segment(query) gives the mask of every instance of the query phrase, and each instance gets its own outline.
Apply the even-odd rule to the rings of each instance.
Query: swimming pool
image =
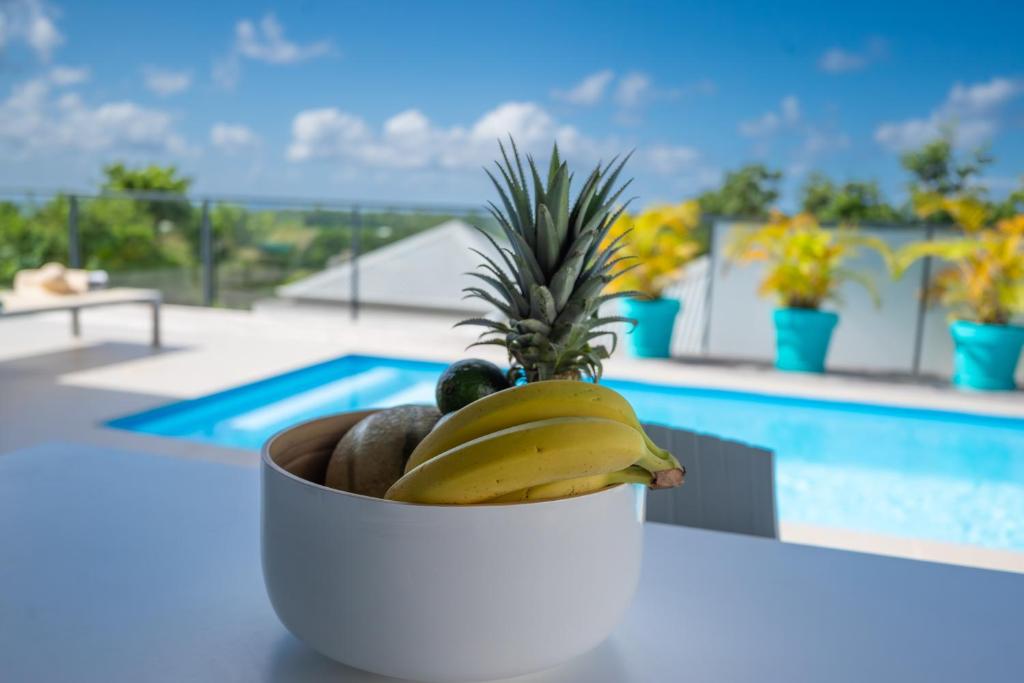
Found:
[[[777,501],[781,520],[892,535],[1024,550],[1024,420],[925,410],[770,396],[739,392],[667,386],[609,379],[603,382],[626,395],[644,421],[663,423],[766,446],[776,452]],[[347,356],[194,400],[175,403],[107,423],[117,428],[255,450],[276,431],[304,420],[339,411],[433,401],[434,385],[445,364],[360,356]]]

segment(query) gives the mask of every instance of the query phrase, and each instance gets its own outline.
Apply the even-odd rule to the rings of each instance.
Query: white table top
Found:
[[[258,537],[258,469],[52,442],[0,457],[0,681],[174,681],[311,681],[356,682],[386,680],[339,665],[311,651],[285,631],[270,607],[262,585]],[[686,528],[648,524],[643,578],[634,604],[612,638],[594,652],[556,670],[521,680],[553,682],[798,681],[1024,681],[1024,576],[844,552]]]

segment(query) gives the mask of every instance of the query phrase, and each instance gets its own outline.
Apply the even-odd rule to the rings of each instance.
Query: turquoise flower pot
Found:
[[[674,323],[682,305],[675,299],[666,299],[644,300],[627,298],[622,301],[623,316],[637,320],[637,324],[626,336],[627,348],[631,355],[639,357],[669,358]]]
[[[787,308],[776,309],[773,316],[776,330],[776,368],[781,370],[819,373],[824,372],[825,361],[832,333],[839,319],[836,313],[809,309]]]
[[[1012,390],[1016,388],[1015,373],[1024,340],[1024,327],[1005,325],[984,324],[966,321],[955,321],[949,326],[955,347],[953,383],[960,387],[983,390]]]

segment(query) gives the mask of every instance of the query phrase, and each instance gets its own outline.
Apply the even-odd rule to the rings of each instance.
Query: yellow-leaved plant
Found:
[[[700,210],[697,202],[692,200],[678,204],[654,206],[635,216],[623,212],[616,220],[606,238],[606,244],[612,244],[628,232],[628,238],[622,241],[621,259],[617,267],[620,275],[609,284],[609,291],[628,292],[634,296],[652,299],[660,298],[665,289],[679,279],[688,263],[702,250],[695,233],[700,223]]]
[[[923,217],[942,211],[949,215],[964,232],[961,237],[913,243],[898,251],[894,260],[894,274],[900,276],[918,259],[933,257],[951,264],[937,273],[925,294],[931,300],[939,300],[957,319],[986,324],[1007,325],[1014,315],[1024,313],[1024,213],[998,221],[994,226],[988,224],[988,216],[983,204],[973,197],[945,197],[934,195],[919,195],[914,201],[917,212]]]
[[[754,230],[740,228],[734,232],[727,247],[727,259],[740,264],[762,262],[766,264],[766,273],[760,283],[759,293],[764,296],[774,295],[782,307],[817,310],[826,300],[838,300],[838,288],[847,281],[857,282],[866,288],[877,305],[878,296],[873,282],[861,272],[845,267],[844,263],[855,257],[865,248],[876,251],[888,262],[890,253],[886,244],[880,239],[860,234],[852,227],[823,229],[813,215],[804,212],[791,217],[776,211],[766,224]]]

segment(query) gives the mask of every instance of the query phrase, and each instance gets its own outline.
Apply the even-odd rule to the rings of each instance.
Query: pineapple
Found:
[[[616,334],[604,326],[614,322],[634,322],[618,316],[601,317],[598,310],[604,302],[623,296],[636,296],[637,292],[604,293],[608,283],[629,269],[620,253],[626,234],[606,241],[610,228],[627,206],[616,204],[629,182],[616,189],[615,184],[628,158],[594,168],[570,204],[571,174],[554,146],[545,184],[532,157],[526,155],[531,178],[526,177],[514,140],[510,140],[513,164],[503,145],[499,145],[504,163],[495,162],[501,178],[486,170],[498,193],[502,206],[488,204],[510,247],[502,249],[491,235],[481,230],[494,246],[504,267],[480,251],[482,272],[470,273],[484,285],[466,287],[467,296],[481,299],[498,308],[506,322],[474,317],[457,324],[487,327],[476,344],[494,344],[508,349],[511,378],[531,382],[552,379],[600,379],[603,361],[615,350]],[[603,337],[610,347],[596,342]],[[532,181],[532,198],[528,185]]]

